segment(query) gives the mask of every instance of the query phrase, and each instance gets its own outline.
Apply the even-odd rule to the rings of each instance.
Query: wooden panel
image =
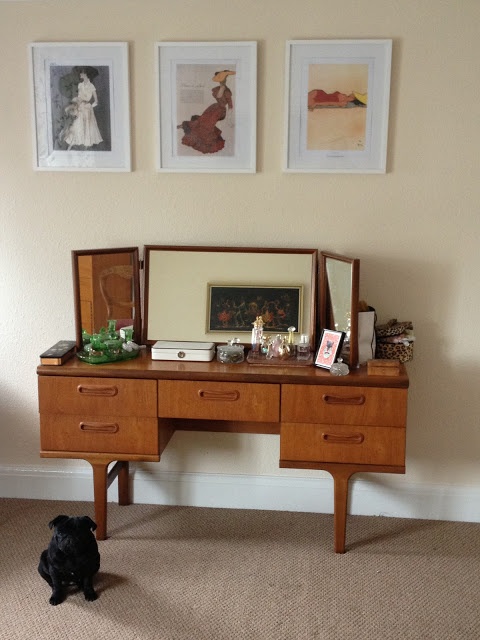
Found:
[[[111,378],[43,377],[39,376],[39,405],[41,413],[75,414],[94,415],[152,417],[157,416],[156,401],[156,382],[152,380],[138,380]]]
[[[159,380],[158,385],[158,411],[160,417],[263,422],[278,422],[280,413],[280,385],[195,381]]]
[[[76,415],[40,414],[41,448],[46,451],[67,451],[136,454],[158,454],[159,450],[158,433],[158,422],[156,418],[142,418],[96,415]]]
[[[282,411],[281,416],[282,422],[320,423],[354,425],[370,425],[404,427],[406,422],[407,402],[407,389],[398,389],[367,387],[344,387],[332,386],[290,385],[282,385]]]
[[[392,465],[405,465],[405,430],[393,427],[375,427],[315,424],[292,423],[282,423],[280,439],[280,456],[281,460],[313,462],[325,462]]]

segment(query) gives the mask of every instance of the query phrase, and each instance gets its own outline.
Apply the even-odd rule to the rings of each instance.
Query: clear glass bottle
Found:
[[[306,334],[301,334],[299,343],[297,345],[297,360],[307,360],[310,356],[310,351],[309,336]]]
[[[338,358],[337,362],[332,365],[330,369],[330,373],[333,375],[337,376],[341,376],[348,375],[349,373],[349,367],[344,363],[342,358]]]
[[[253,354],[260,354],[262,345],[263,337],[263,320],[262,316],[257,316],[254,322],[252,323],[253,325],[251,341],[252,346],[251,350]]]

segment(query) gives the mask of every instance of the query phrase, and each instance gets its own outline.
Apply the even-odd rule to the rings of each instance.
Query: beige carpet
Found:
[[[94,516],[91,503],[0,499],[0,639],[5,640],[79,639],[154,640],[334,640],[389,639],[476,640],[480,637],[480,524],[475,524],[349,516],[347,528],[347,554],[333,554],[332,515],[136,505],[125,507],[109,504],[109,539],[99,543],[102,567],[95,583],[100,597],[93,603],[84,601],[83,594],[72,588],[66,601],[55,608],[48,604],[50,589],[37,573],[38,557],[50,538],[47,522],[58,514]]]

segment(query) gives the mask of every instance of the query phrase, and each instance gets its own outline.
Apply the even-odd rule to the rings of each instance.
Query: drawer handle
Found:
[[[111,423],[81,422],[79,426],[81,431],[86,432],[105,433],[112,434],[119,432],[119,425],[115,423]]]
[[[236,390],[232,391],[201,390],[199,390],[198,393],[199,397],[204,400],[225,401],[237,401],[240,397],[240,392]]]
[[[98,386],[78,385],[77,390],[80,394],[92,396],[107,396],[112,397],[118,395],[118,388],[115,386]]]
[[[362,433],[346,434],[340,434],[322,433],[322,438],[326,443],[335,444],[362,444],[364,440],[364,436]]]
[[[359,406],[364,404],[366,399],[364,395],[347,397],[335,396],[324,394],[323,397],[324,402],[331,405],[355,405]]]

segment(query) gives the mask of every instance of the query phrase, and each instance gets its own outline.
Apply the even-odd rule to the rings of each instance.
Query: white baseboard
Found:
[[[183,473],[137,469],[133,468],[131,477],[133,501],[138,503],[206,507],[256,509],[321,513],[333,513],[333,482],[331,478],[305,478],[278,476],[231,475],[203,473]],[[365,515],[457,521],[480,522],[480,489],[467,486],[432,485],[407,482],[404,477],[395,478],[379,474],[366,474],[353,477],[350,483],[348,512],[353,515]],[[38,467],[17,467],[0,465],[0,496],[6,498],[84,501],[93,501],[93,483],[90,469],[46,469]],[[116,482],[109,488],[108,501],[117,501]]]

